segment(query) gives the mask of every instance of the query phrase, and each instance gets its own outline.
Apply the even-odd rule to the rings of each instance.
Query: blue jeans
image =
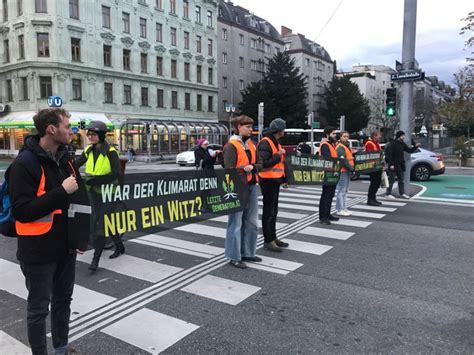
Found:
[[[255,257],[258,232],[258,188],[255,184],[249,186],[249,194],[247,203],[243,211],[241,211],[229,214],[225,244],[225,256],[232,261],[241,261],[241,257]]]
[[[341,172],[340,174],[340,178],[336,187],[336,209],[338,212],[346,209],[347,200],[347,196],[349,184],[350,182],[351,172]]]

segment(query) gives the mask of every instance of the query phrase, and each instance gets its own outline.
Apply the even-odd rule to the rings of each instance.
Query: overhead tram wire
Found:
[[[340,0],[339,4],[337,6],[327,21],[321,29],[317,36],[316,37],[313,42],[317,42],[317,40],[327,26],[330,22],[339,9],[342,4],[344,0]]]

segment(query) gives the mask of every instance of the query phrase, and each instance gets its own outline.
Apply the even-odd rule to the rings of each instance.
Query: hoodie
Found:
[[[12,207],[13,217],[18,221],[24,223],[32,222],[46,216],[56,209],[62,210],[61,214],[54,214],[53,225],[50,231],[40,236],[18,236],[17,259],[26,263],[46,263],[53,262],[68,254],[70,249],[76,248],[68,240],[68,210],[70,198],[62,186],[62,182],[72,174],[80,176],[76,168],[70,166],[68,162],[73,162],[69,156],[66,146],[61,146],[54,157],[49,153],[42,149],[39,143],[39,136],[30,136],[25,139],[25,143],[18,156],[8,169],[9,191]],[[41,176],[41,167],[43,167],[45,178],[45,194],[38,198],[37,193]],[[27,150],[33,154],[21,154]]]

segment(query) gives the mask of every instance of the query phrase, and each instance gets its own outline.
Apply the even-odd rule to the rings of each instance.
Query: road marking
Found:
[[[118,339],[126,342],[152,354],[158,354],[193,332],[200,327],[193,324],[161,313],[144,308],[126,317],[103,329],[102,332]]]
[[[120,256],[120,260],[110,259],[108,257],[113,251],[104,251],[99,263],[99,267],[105,269],[124,275],[154,283],[164,279],[183,270],[184,269],[164,264],[124,254]],[[94,252],[94,250],[90,250],[82,255],[77,257],[77,260],[86,263],[90,263]]]
[[[75,319],[89,312],[117,300],[115,298],[86,288],[79,285],[75,284],[71,306],[71,320]],[[2,259],[0,259],[0,289],[1,289],[22,299],[26,300],[28,296],[28,292],[25,285],[25,279],[18,264]]]
[[[206,258],[210,258],[223,253],[223,248],[216,247],[200,243],[192,242],[175,238],[171,238],[159,235],[154,234],[150,234],[145,236],[130,240],[128,242],[132,242],[178,252],[190,255],[198,256]]]
[[[317,207],[313,206],[303,205],[297,205],[293,204],[279,203],[279,208],[283,208],[295,210],[299,210],[313,212],[313,213],[316,212]],[[263,202],[261,201],[258,202],[259,206],[263,206]]]
[[[392,212],[396,211],[396,208],[382,207],[377,206],[373,206],[358,204],[351,207],[353,209],[369,210],[385,212]]]
[[[304,234],[308,235],[334,239],[341,240],[346,240],[350,238],[350,237],[354,235],[354,233],[335,230],[315,227],[307,227],[297,233],[302,234]]]
[[[331,224],[342,225],[346,226],[355,227],[365,228],[372,224],[372,222],[363,221],[350,219],[346,219],[340,218],[339,221],[331,221]]]
[[[285,240],[289,243],[289,247],[285,248],[289,250],[312,254],[319,255],[321,255],[333,248],[330,246],[314,243],[300,241],[292,239],[287,239]]]
[[[308,216],[307,214],[295,213],[286,212],[282,211],[278,211],[278,217],[281,218],[292,219],[299,220]],[[261,210],[259,210],[259,215],[262,215],[263,211]]]
[[[385,198],[379,198],[384,201],[383,203],[384,207],[385,205],[388,206],[401,207],[406,206],[406,203],[400,202],[392,202],[393,200]]]
[[[228,221],[228,216],[226,215],[222,216],[221,216],[210,219],[210,221],[213,221],[227,223]],[[276,222],[276,228],[279,229],[285,227],[287,224],[288,223],[284,223]]]
[[[210,275],[207,275],[202,278],[192,283],[181,289],[183,291],[207,298],[232,305],[237,305],[260,290],[262,288],[251,285]]]
[[[373,213],[351,210],[353,216],[360,217],[365,217],[370,218],[381,219],[386,216],[384,215],[386,214]]]
[[[304,265],[304,264],[299,263],[277,258],[267,257],[269,256],[258,255],[262,258],[262,262],[246,262],[248,266],[257,269],[262,269],[258,266],[264,266],[266,271],[274,272],[282,274],[287,274],[292,271],[294,271]]]
[[[0,329],[0,348],[3,354],[14,355],[27,355],[31,354],[31,349],[16,339],[12,337]]]
[[[191,223],[193,224],[189,224],[175,228],[175,230],[185,231],[190,233],[199,234],[207,236],[211,236],[221,238],[226,238],[226,228],[222,228],[211,226],[201,224],[197,223]]]

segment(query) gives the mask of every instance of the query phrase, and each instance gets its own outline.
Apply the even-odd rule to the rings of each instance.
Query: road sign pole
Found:
[[[258,137],[259,141],[261,140],[263,132],[264,122],[264,103],[262,102],[260,102],[258,106]]]
[[[402,65],[403,69],[402,73],[413,71],[415,64],[416,23],[417,9],[417,0],[404,0],[404,20],[403,33],[402,56]],[[400,129],[406,133],[405,142],[410,146],[412,134],[413,97],[413,81],[404,81],[401,83],[400,98]],[[409,194],[411,189],[410,188],[410,158],[409,154],[405,153],[406,169],[406,173],[404,178],[405,188],[406,189],[405,193]]]
[[[314,112],[312,112],[308,115],[310,116],[311,130],[311,154],[312,154],[316,153],[314,151]]]
[[[340,130],[341,132],[345,130],[345,115],[341,115],[340,118]]]

